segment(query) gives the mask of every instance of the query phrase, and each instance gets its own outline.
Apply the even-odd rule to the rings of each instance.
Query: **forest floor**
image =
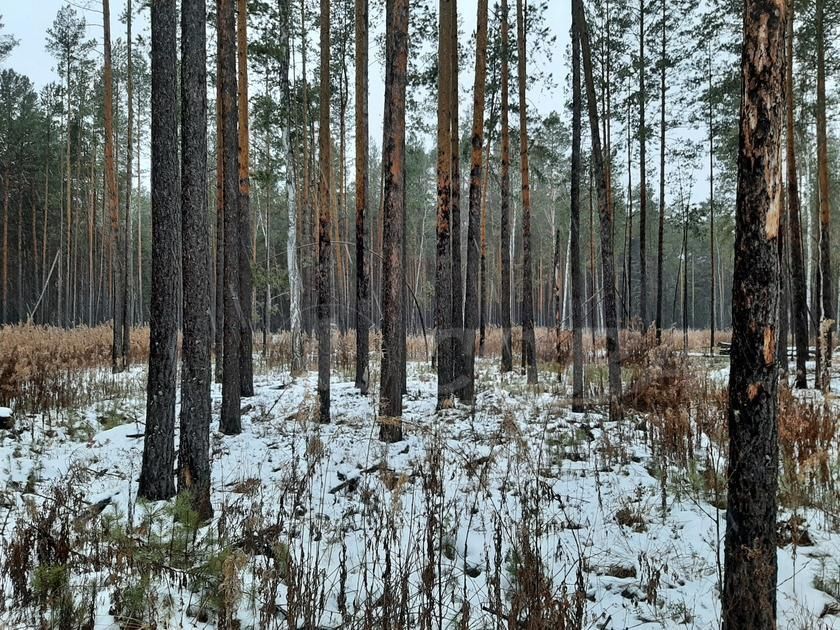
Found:
[[[315,423],[315,374],[292,381],[285,374],[259,374],[240,435],[228,438],[211,427],[213,521],[199,524],[182,500],[148,504],[135,499],[142,452],[145,406],[142,397],[105,400],[75,412],[17,417],[14,431],[0,431],[0,542],[4,599],[0,601],[1,627],[189,628],[224,627],[388,628],[496,628],[530,619],[536,628],[719,628],[723,533],[725,529],[724,364],[695,357],[675,368],[647,365],[625,371],[629,408],[623,421],[610,423],[597,406],[587,413],[571,413],[566,382],[558,382],[556,372],[542,371],[540,385],[530,388],[519,374],[500,376],[495,361],[479,360],[476,405],[435,412],[436,377],[427,364],[410,363],[404,419],[405,441],[391,445],[379,443],[374,398],[360,395],[348,376],[333,372],[331,425]],[[819,438],[798,438],[781,488],[778,609],[780,628],[840,628],[840,519],[834,485],[840,476],[836,433],[822,437],[819,456],[801,451]],[[788,394],[786,405],[807,419],[816,407]],[[143,384],[146,371],[139,367],[117,378]],[[837,406],[819,399],[817,405],[833,424]],[[214,418],[218,418],[221,390],[213,385]],[[591,383],[603,378],[602,368],[590,369]]]

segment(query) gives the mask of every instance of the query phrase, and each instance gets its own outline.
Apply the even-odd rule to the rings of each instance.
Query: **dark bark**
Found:
[[[712,92],[711,49],[711,44],[709,44],[709,61],[708,84],[709,92],[708,115],[709,137],[709,174],[710,196],[709,200],[710,222],[710,253],[711,275],[710,308],[710,343],[709,350],[710,354],[714,354],[716,325],[715,318],[716,287],[715,256],[715,222],[714,171],[714,152],[715,148],[714,141],[714,112],[711,98]]]
[[[222,89],[223,142],[223,182],[225,255],[224,260],[224,333],[222,399],[220,430],[226,435],[241,433],[241,390],[240,371],[241,326],[240,273],[238,251],[240,240],[239,193],[238,111],[236,61],[236,24],[233,0],[218,0],[218,32],[221,57],[220,78]]]
[[[665,213],[665,170],[666,140],[665,136],[666,128],[666,89],[667,53],[666,49],[667,33],[666,0],[662,0],[661,48],[660,63],[660,161],[659,184],[659,202],[657,264],[656,324],[656,344],[661,343],[662,329],[662,310],[664,287],[664,235]]]
[[[128,0],[126,5],[127,27],[126,41],[127,45],[127,58],[126,62],[127,76],[127,118],[126,153],[125,200],[123,221],[120,226],[121,234],[121,250],[124,261],[122,285],[126,296],[123,302],[123,349],[124,363],[127,368],[130,361],[130,327],[132,322],[133,312],[134,293],[131,288],[132,281],[131,264],[132,255],[131,240],[131,211],[134,115],[133,85],[134,81],[133,72],[132,47],[132,1]]]
[[[225,288],[224,272],[225,268],[224,177],[224,125],[221,59],[222,55],[221,38],[217,33],[216,92],[215,114],[216,118],[216,182],[215,191],[216,223],[215,280],[216,284],[215,295],[215,383],[223,383],[224,325],[225,308],[224,304]]]
[[[573,387],[572,392],[572,411],[583,411],[584,402],[583,381],[583,337],[582,286],[580,252],[580,201],[582,102],[580,66],[580,43],[577,24],[573,13],[572,36],[572,139],[570,195],[570,246],[572,322]]]
[[[484,113],[486,74],[486,58],[488,34],[487,16],[488,0],[479,0],[477,10],[476,56],[471,145],[471,161],[469,199],[469,220],[467,238],[467,264],[466,271],[464,333],[462,348],[463,352],[464,383],[460,393],[461,399],[470,405],[474,400],[475,386],[475,341],[476,330],[479,326],[479,285],[484,280],[479,278],[479,267],[481,252],[483,170],[482,159],[483,155]]]
[[[527,121],[526,80],[527,60],[526,56],[524,0],[517,0],[517,27],[519,104],[520,132],[520,162],[523,216],[523,276],[522,309],[523,345],[527,371],[527,383],[536,384],[538,380],[533,308],[533,278],[531,242],[531,217],[532,209],[531,198]]]
[[[368,26],[369,0],[356,0],[355,10],[356,80],[356,175],[355,182],[356,204],[355,233],[356,243],[356,309],[355,316],[356,338],[356,362],[355,385],[363,394],[367,394],[369,383],[369,364],[370,292],[369,263],[366,255],[368,192],[368,154],[369,150],[368,95],[368,49],[369,45]]]
[[[607,186],[603,154],[601,145],[588,28],[586,23],[582,0],[573,0],[573,9],[576,13],[576,23],[579,28],[578,35],[580,40],[592,141],[592,159],[597,187],[599,211],[602,261],[602,283],[609,380],[609,415],[612,420],[621,419],[621,378],[620,353],[616,313],[616,294],[612,234],[612,219],[609,208],[609,193]]]
[[[206,55],[206,0],[182,0],[181,41],[181,116],[182,167],[181,174],[183,323],[180,428],[178,464],[178,491],[190,493],[194,510],[204,519],[212,516],[210,497],[209,427],[211,415],[210,310],[209,241],[207,211],[207,140]]]
[[[452,147],[451,154],[452,163],[451,174],[451,225],[450,234],[451,242],[450,251],[452,260],[451,264],[452,280],[451,285],[452,297],[451,306],[452,310],[451,343],[451,380],[454,393],[460,396],[463,383],[464,360],[462,347],[464,316],[464,295],[462,271],[461,240],[460,234],[461,222],[460,208],[461,192],[460,157],[460,128],[459,117],[460,103],[459,80],[459,54],[457,8],[457,0],[450,0],[451,17],[449,35],[451,40],[449,52],[451,56],[450,71],[451,109],[450,130]]]
[[[320,172],[319,189],[318,305],[317,309],[318,327],[318,374],[319,418],[322,423],[330,422],[330,357],[331,335],[331,303],[332,299],[331,282],[331,211],[330,202],[331,180],[330,119],[330,0],[321,0],[320,65],[319,168]]]
[[[113,73],[110,30],[110,13],[109,0],[103,0],[104,48],[104,123],[105,145],[105,172],[106,198],[111,227],[111,239],[110,243],[113,281],[112,318],[112,372],[117,373],[123,372],[126,367],[128,350],[125,346],[126,306],[126,294],[122,237],[120,225],[114,141],[113,88]]]
[[[725,573],[722,603],[723,629],[776,628],[777,570],[776,526],[777,522],[778,454],[776,324],[778,309],[779,266],[776,240],[783,201],[781,182],[781,144],[785,65],[784,40],[787,4],[774,0],[747,0],[744,15],[743,78],[740,129],[733,294],[733,333],[730,366],[728,429],[730,438],[725,549]]]
[[[830,203],[826,104],[825,21],[825,0],[816,0],[817,76],[816,123],[818,169],[820,233],[819,249],[820,253],[821,302],[820,335],[823,339],[821,344],[823,349],[821,385],[824,390],[829,391],[833,344],[832,339],[835,326],[834,319],[834,299],[833,274],[831,266],[830,223],[831,214]]]
[[[647,207],[648,203],[646,150],[647,146],[646,107],[646,101],[647,97],[645,79],[646,72],[645,47],[645,0],[639,0],[640,31],[639,42],[639,108],[640,112],[639,127],[640,159],[640,196],[639,219],[639,266],[640,272],[639,315],[644,331],[648,326],[647,301],[648,282],[647,277],[647,251],[646,247],[647,227]]]
[[[451,120],[450,109],[455,105],[450,103],[452,93],[450,88],[451,74],[451,57],[449,53],[451,42],[449,35],[451,17],[450,0],[439,0],[439,29],[438,56],[439,62],[437,128],[437,190],[435,304],[434,315],[436,334],[436,363],[438,379],[437,396],[437,409],[447,406],[452,394],[452,347],[451,343],[452,325],[452,287],[450,226],[451,218],[451,173],[452,163]]]
[[[239,318],[240,330],[239,372],[241,397],[249,397],[254,395],[252,354],[253,345],[252,306],[253,302],[252,255],[252,228],[250,204],[249,146],[247,49],[247,0],[238,0],[237,31],[238,81],[238,149],[239,155],[238,188],[239,205],[238,209],[239,233],[238,259],[239,263],[239,304],[241,311]]]
[[[488,214],[488,200],[490,176],[491,152],[493,144],[492,127],[488,134],[485,157],[485,174],[483,178],[481,202],[481,242],[480,275],[479,320],[479,347],[478,352],[480,357],[484,357],[485,352],[486,330],[488,312],[487,297],[487,236]],[[489,120],[495,120],[496,98],[498,91],[494,90],[491,96],[490,103]],[[496,85],[498,62],[493,67],[492,85]]]
[[[800,388],[807,388],[807,374],[806,365],[809,353],[808,312],[806,289],[806,278],[803,251],[800,213],[801,207],[797,169],[795,145],[793,90],[793,43],[794,5],[790,2],[787,32],[786,52],[789,62],[786,68],[786,146],[788,221],[790,273],[789,275],[792,319],[796,350],[796,368],[795,387]],[[786,271],[783,267],[782,274]]]
[[[402,440],[402,427],[399,419],[402,414],[402,380],[404,312],[405,170],[405,133],[407,64],[408,54],[408,0],[387,0],[386,5],[386,64],[383,145],[383,220],[382,307],[383,311],[380,416],[384,417],[380,425],[380,439],[386,442],[396,442]]]
[[[173,473],[175,461],[174,436],[176,380],[177,321],[174,315],[177,309],[179,241],[180,237],[177,92],[176,8],[174,3],[167,0],[153,0],[151,4],[152,88],[151,143],[152,237],[153,246],[150,321],[150,339],[144,448],[138,495],[149,500],[166,500],[175,494]]]
[[[511,298],[510,222],[510,145],[509,118],[509,37],[508,4],[507,0],[501,0],[501,54],[502,58],[501,81],[501,180],[500,184],[501,204],[500,234],[501,240],[501,315],[502,337],[502,355],[501,372],[512,372]]]
[[[780,379],[783,383],[787,383],[788,368],[789,362],[788,349],[789,327],[789,311],[790,295],[789,276],[787,272],[789,268],[787,204],[785,199],[780,212],[778,237],[777,242],[777,251],[779,259],[779,314],[778,319],[777,354],[779,365]]]

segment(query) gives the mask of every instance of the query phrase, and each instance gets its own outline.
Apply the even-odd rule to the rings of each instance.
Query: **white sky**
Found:
[[[4,65],[30,77],[38,90],[48,82],[59,79],[55,71],[55,60],[45,49],[46,33],[60,8],[66,4],[71,4],[86,17],[89,37],[99,40],[102,34],[101,0],[3,0],[0,10],[6,31],[20,41]],[[552,72],[558,86],[553,93],[537,89],[529,95],[529,105],[542,114],[563,108],[564,90],[560,87],[567,73],[564,67],[564,55],[569,39],[570,18],[568,2],[554,0],[547,10],[547,22],[558,37],[551,66],[546,69]],[[379,134],[374,131],[381,126],[384,99],[383,70],[378,63],[378,55],[371,54],[370,88],[371,140],[376,143]],[[476,0],[462,0],[459,4],[459,18],[464,39],[474,32],[476,21]],[[112,38],[124,37],[124,27],[118,20],[125,7],[125,0],[111,0]],[[461,70],[460,78],[462,94],[471,90],[473,70],[471,64]],[[135,22],[135,33],[148,28],[148,10],[145,16]],[[373,35],[385,28],[381,20],[373,25]],[[471,99],[462,97],[462,107],[471,107]],[[463,111],[462,119],[467,120],[468,111]],[[545,65],[545,60],[530,60]],[[313,60],[309,67],[316,66]],[[317,39],[317,32],[311,35]]]

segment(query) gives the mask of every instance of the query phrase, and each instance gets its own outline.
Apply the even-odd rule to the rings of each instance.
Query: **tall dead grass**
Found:
[[[112,331],[111,326],[81,327],[68,330],[53,327],[22,325],[0,327],[0,404],[15,406],[16,410],[28,413],[42,413],[91,403],[116,383],[110,372]],[[147,362],[149,345],[148,327],[131,330],[131,362]]]

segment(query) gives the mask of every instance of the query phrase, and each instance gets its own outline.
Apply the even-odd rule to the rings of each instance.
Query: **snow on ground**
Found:
[[[323,604],[315,623],[324,628],[352,627],[340,610],[360,611],[383,594],[389,549],[393,574],[408,575],[408,603],[414,612],[421,608],[429,515],[441,526],[436,538],[446,549],[438,554],[435,626],[453,627],[468,600],[470,607],[469,628],[491,628],[502,621],[494,607],[494,575],[500,575],[503,593],[515,588],[523,522],[538,530],[538,554],[558,593],[563,583],[573,594],[579,568],[584,582],[586,628],[719,628],[719,588],[725,515],[692,489],[687,473],[672,472],[662,514],[662,482],[655,470],[641,421],[608,422],[600,413],[572,414],[555,376],[544,372],[540,388],[530,390],[519,376],[500,377],[494,363],[481,363],[475,413],[461,406],[435,414],[435,376],[426,365],[410,364],[404,418],[405,441],[391,445],[379,443],[373,397],[360,396],[349,379],[333,374],[331,425],[313,423],[316,385],[314,373],[293,382],[285,375],[259,376],[238,437],[211,433],[213,522],[198,533],[207,540],[220,533],[227,522],[260,518],[274,542],[285,544],[291,566],[305,565],[314,582],[323,588]],[[75,488],[90,504],[109,501],[99,518],[131,518],[135,525],[158,506],[135,504],[143,441],[144,403],[104,401],[51,426],[39,417],[17,418],[17,434],[0,434],[0,537],[10,541],[27,502],[44,509],[48,488],[74,472]],[[810,525],[814,546],[779,549],[779,628],[840,628],[840,616],[819,616],[833,600],[813,585],[827,563],[840,558],[840,534]],[[196,597],[177,579],[162,577],[157,591],[170,597],[166,612],[157,612],[158,627],[214,627],[214,618],[202,622],[191,609]],[[242,567],[243,596],[236,614],[244,627],[264,627],[259,614],[265,592],[257,559]],[[115,627],[108,588],[97,596],[96,628]],[[9,608],[10,587],[6,583],[7,611],[0,613],[2,627],[31,627],[31,620]],[[287,583],[276,587],[276,603],[282,612],[289,609]],[[220,387],[213,385],[214,419],[218,418]],[[137,368],[124,378],[145,378]],[[285,628],[282,613],[272,623]],[[92,576],[76,575],[78,584]]]

